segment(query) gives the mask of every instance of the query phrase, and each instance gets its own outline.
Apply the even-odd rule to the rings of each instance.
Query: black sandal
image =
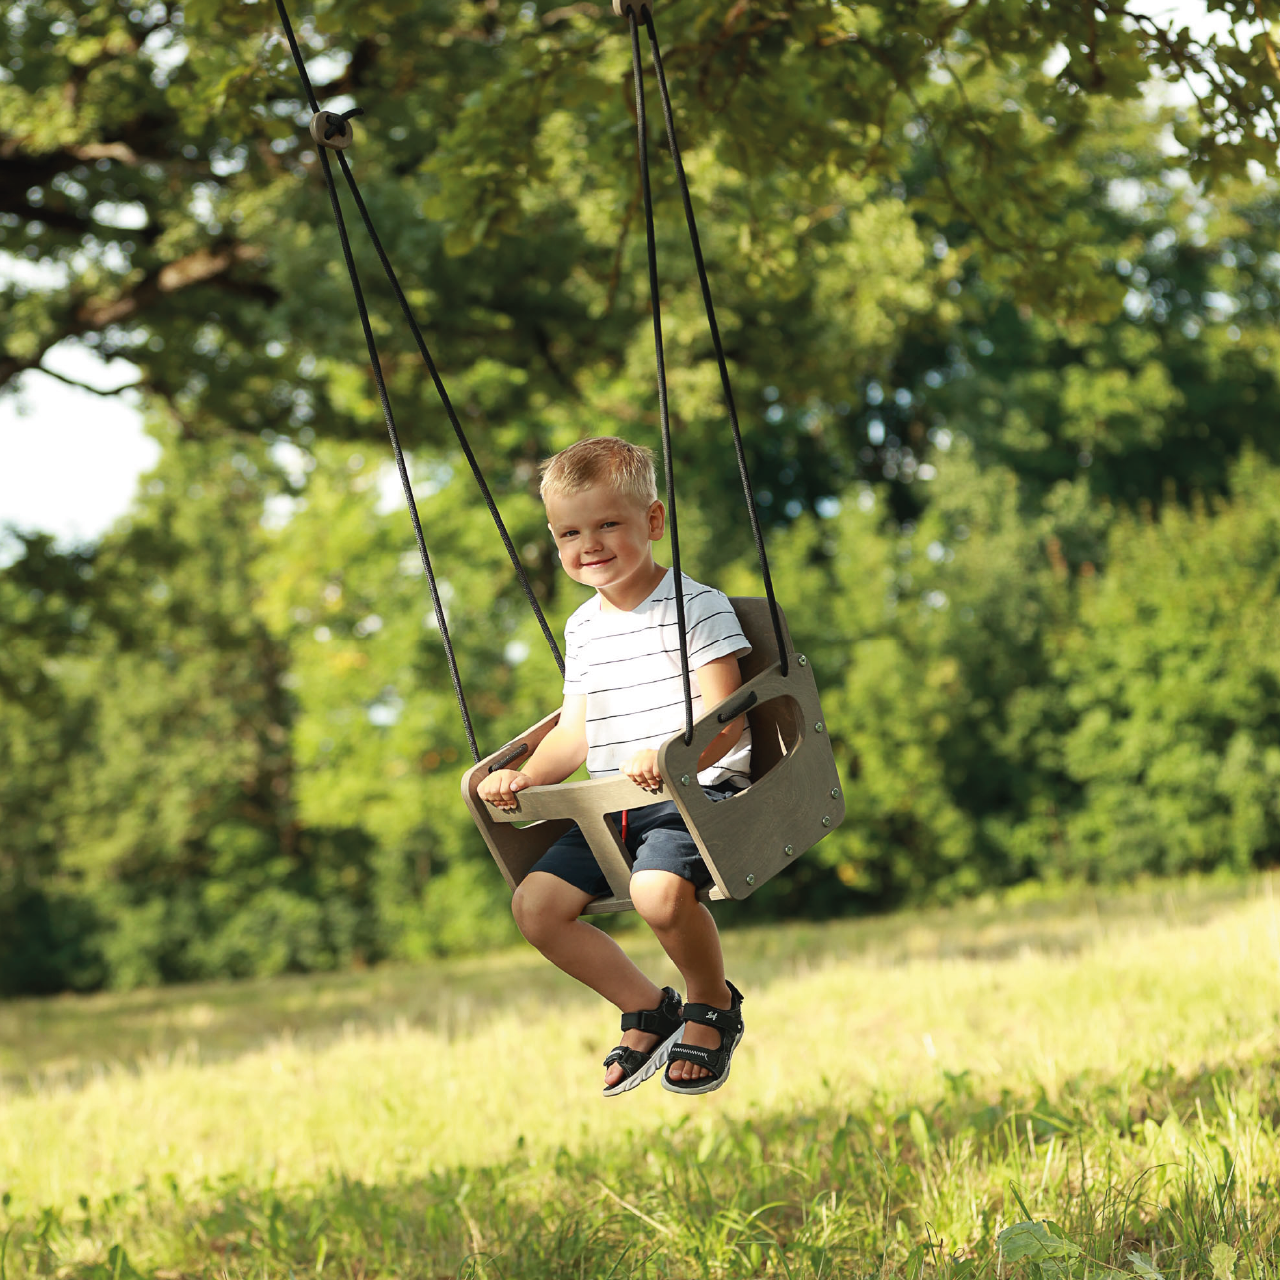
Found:
[[[662,1002],[654,1009],[622,1014],[620,1029],[624,1032],[634,1029],[657,1035],[660,1039],[653,1049],[646,1052],[619,1045],[610,1052],[602,1064],[607,1068],[615,1064],[621,1065],[625,1074],[617,1084],[603,1088],[603,1096],[612,1097],[633,1089],[665,1065],[670,1048],[683,1029],[681,997],[672,987],[664,987]]]
[[[686,1003],[683,1007],[683,1022],[694,1022],[712,1027],[721,1033],[720,1048],[712,1049],[677,1042],[669,1049],[668,1062],[680,1060],[689,1061],[708,1070],[711,1075],[687,1080],[672,1080],[669,1069],[663,1073],[662,1084],[665,1089],[676,1093],[693,1095],[709,1093],[720,1088],[728,1078],[733,1053],[743,1037],[745,1027],[740,1011],[744,997],[732,983],[727,982],[732,999],[731,1007],[727,1010],[699,1003]]]

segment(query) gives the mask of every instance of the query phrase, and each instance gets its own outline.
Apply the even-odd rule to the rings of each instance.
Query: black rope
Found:
[[[321,111],[305,68],[305,63],[301,53],[288,15],[281,0],[276,0],[276,5],[298,73],[313,114]]]
[[[377,254],[411,330],[458,441],[499,533],[525,595],[536,617],[559,670],[564,674],[564,661],[557,643],[545,617],[479,465],[394,271],[382,245],[344,154],[339,150],[338,159],[348,185]],[[289,18],[281,0],[277,0],[277,7],[305,92],[314,113],[319,110]]]
[[[780,615],[776,600],[740,431],[736,407],[697,229],[690,192],[677,141],[670,98],[652,16],[646,5],[642,11],[651,48],[662,104],[667,138],[680,190],[722,385],[723,394],[730,420],[739,471],[781,663],[781,675],[787,676],[789,664]],[[635,38],[633,17],[633,43],[638,43]]]
[[[338,193],[326,147],[318,147],[319,154],[344,257],[356,302],[383,413],[414,530],[420,556],[427,579],[453,685],[473,759],[478,763],[480,757],[440,594],[431,563],[403,451],[396,426],[365,302],[340,205]],[[319,111],[283,1],[275,0],[303,86],[314,111]]]
[[[680,560],[672,452],[661,322],[655,236],[647,148],[647,137],[642,68],[636,11],[629,4],[627,11],[632,46],[637,118],[638,155],[645,215],[650,289],[656,359],[658,394],[675,594],[686,723],[684,741],[687,746],[693,737],[693,713],[681,566]]]
[[[452,426],[455,435],[488,508],[525,595],[537,619],[560,673],[564,675],[564,660],[472,449],[389,259],[378,236],[344,153],[339,150],[337,157],[368,234],[415,339],[421,355]]]

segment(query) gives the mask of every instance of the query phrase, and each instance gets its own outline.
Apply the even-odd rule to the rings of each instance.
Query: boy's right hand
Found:
[[[516,793],[533,785],[533,781],[525,774],[517,770],[501,769],[487,776],[480,784],[477,791],[479,798],[499,809],[508,810],[514,809],[517,804]]]

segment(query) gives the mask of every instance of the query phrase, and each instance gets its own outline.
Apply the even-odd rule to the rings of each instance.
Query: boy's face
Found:
[[[546,506],[548,521],[563,567],[573,580],[600,591],[613,590],[645,577],[654,570],[650,544],[664,535],[665,509],[659,500],[646,507],[640,500],[605,486],[597,485],[571,495],[548,495]]]

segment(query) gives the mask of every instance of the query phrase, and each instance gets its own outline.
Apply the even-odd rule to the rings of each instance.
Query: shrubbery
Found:
[[[256,483],[231,459],[171,452],[130,523],[89,557],[61,556],[39,541],[3,573],[6,697],[0,728],[9,877],[0,887],[0,969],[11,989],[47,989],[310,969],[480,947],[512,937],[504,886],[457,798],[467,750],[428,609],[401,540],[403,516],[379,514],[374,465],[342,446],[318,446],[307,506],[277,533],[258,527]],[[871,488],[849,491],[838,514],[803,518],[774,542],[775,573],[797,642],[814,660],[849,802],[847,822],[795,868],[728,915],[824,914],[962,895],[1032,877],[1114,879],[1139,873],[1259,865],[1280,852],[1280,592],[1280,472],[1252,454],[1235,466],[1229,498],[1110,518],[1104,567],[1067,565],[1060,516],[1022,514],[1013,473],[977,466],[963,443],[940,457],[929,504],[916,523],[898,524]],[[556,673],[535,626],[507,585],[501,549],[456,480],[427,506],[449,549],[450,616],[483,749],[530,723],[558,700]],[[722,564],[691,509],[686,518],[696,570],[736,593],[756,592],[753,566]],[[540,538],[535,503],[511,507],[518,537]],[[566,579],[548,602],[557,626],[579,598]],[[190,494],[190,465],[206,476],[203,496]]]

